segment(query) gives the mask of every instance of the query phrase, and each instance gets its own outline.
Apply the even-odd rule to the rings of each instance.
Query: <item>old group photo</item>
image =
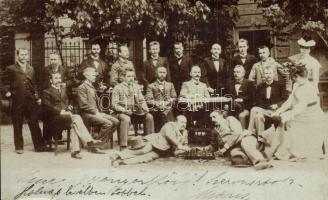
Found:
[[[80,166],[81,161],[88,162],[88,167],[99,166],[109,168],[132,167],[140,165],[166,165],[166,162],[185,165],[201,166],[205,163],[213,167],[226,166],[230,168],[249,168],[255,170],[273,170],[283,162],[296,167],[307,163],[320,165],[327,159],[328,145],[328,80],[328,3],[324,0],[313,3],[305,1],[253,1],[249,0],[223,1],[165,1],[129,0],[121,1],[59,0],[53,1],[1,0],[0,4],[1,46],[1,153],[5,158],[5,167],[10,167],[10,158],[15,163],[29,159],[28,166],[32,164],[49,167],[47,162]]]

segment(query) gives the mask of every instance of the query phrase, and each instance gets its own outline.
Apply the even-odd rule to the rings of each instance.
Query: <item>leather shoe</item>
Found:
[[[105,154],[105,152],[101,151],[99,151],[99,149],[94,147],[90,147],[89,149],[88,147],[88,151],[92,153],[99,154]]]
[[[43,147],[40,147],[36,149],[35,148],[35,152],[52,152],[55,150],[52,148],[48,148],[50,147],[41,146]]]
[[[14,151],[18,154],[23,154],[25,152],[21,149],[19,149]]]
[[[82,159],[82,155],[81,157],[80,152],[76,152],[78,151],[74,152],[71,153],[71,157],[77,159]]]
[[[273,167],[269,162],[265,161],[261,161],[257,163],[254,165],[255,170],[262,170]]]
[[[93,141],[87,142],[87,147],[93,147],[98,146],[96,147],[101,146],[105,143],[99,140],[95,140]]]

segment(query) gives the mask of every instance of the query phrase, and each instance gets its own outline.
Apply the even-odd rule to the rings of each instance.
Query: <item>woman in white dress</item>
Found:
[[[327,120],[321,108],[318,93],[317,86],[312,83],[308,78],[308,72],[305,65],[297,65],[291,71],[291,75],[295,81],[292,92],[288,99],[272,116],[280,116],[282,124],[285,124],[285,128],[280,128],[282,135],[281,145],[275,155],[279,159],[306,159],[304,158],[314,159],[323,157],[323,147],[324,139],[327,138],[328,132],[327,125]]]
[[[311,82],[315,85],[318,86],[319,80],[319,73],[321,66],[321,65],[318,60],[313,57],[310,55],[311,51],[311,48],[315,46],[316,42],[313,40],[306,40],[302,38],[297,41],[297,42],[300,48],[300,53],[293,56],[289,57],[290,60],[295,63],[304,64],[307,70],[308,71],[307,76],[310,82]]]

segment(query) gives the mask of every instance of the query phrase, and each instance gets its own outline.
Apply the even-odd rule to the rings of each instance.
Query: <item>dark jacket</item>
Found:
[[[210,87],[216,90],[216,94],[220,94],[221,88],[225,88],[226,89],[222,91],[224,95],[227,91],[227,87],[229,79],[230,79],[229,74],[229,69],[224,59],[220,58],[219,61],[219,71],[216,71],[215,64],[214,66],[214,62],[211,57],[210,59],[209,57],[203,60],[202,67],[205,71],[205,72],[203,80],[206,84],[206,81]]]
[[[41,72],[40,81],[41,89],[44,90],[50,87],[51,85],[50,81],[50,77],[51,73],[60,73],[62,78],[63,83],[66,83],[66,87],[70,88],[73,87],[78,86],[80,83],[81,82],[73,77],[73,76],[66,67],[62,66],[59,66],[57,71],[55,71],[53,70],[51,65],[44,67],[43,70]]]
[[[169,65],[171,77],[171,80],[174,86],[177,93],[178,94],[179,94],[181,89],[182,83],[187,81],[190,80],[190,70],[192,65],[192,61],[190,57],[186,56],[184,56],[181,58],[181,62],[179,66],[178,60],[174,57],[171,57],[169,60]]]
[[[271,98],[269,99],[266,98],[266,91],[267,85],[265,82],[260,84],[257,88],[256,92],[255,101],[255,105],[262,108],[266,109],[270,109],[270,106],[276,104],[279,106],[287,99],[288,95],[287,91],[285,86],[276,81],[273,81],[272,85],[271,83]]]
[[[245,71],[245,77],[248,77],[253,65],[257,62],[258,62],[258,59],[254,56],[250,54],[247,54],[246,57],[245,63],[242,62],[241,57],[239,54],[235,56],[234,56],[231,62],[230,72],[230,76],[233,77],[233,70],[236,65],[242,65],[244,67]]]
[[[238,96],[235,87],[236,81],[234,80],[230,82],[229,87],[228,93],[231,95],[232,95],[233,99],[241,98],[243,101],[241,104],[242,108],[245,109],[250,110],[251,108],[254,104],[254,95],[256,90],[255,87],[254,82],[248,80],[244,78],[241,83],[241,87],[240,85]]]
[[[40,98],[40,91],[36,84],[36,81],[35,72],[32,66],[28,65],[27,64],[25,73],[21,68],[20,65],[16,63],[16,64],[8,66],[5,70],[3,74],[3,81],[5,86],[5,92],[6,92],[10,91],[12,95],[13,101],[13,102],[16,106],[23,103],[25,99],[31,99],[35,100],[39,98]]]
[[[156,65],[153,64],[152,59],[149,59],[145,61],[143,65],[142,80],[146,86],[151,83],[152,83],[157,80],[157,73],[156,69],[160,66],[162,66],[166,68],[167,70],[167,74],[166,81],[171,81],[171,75],[167,58],[161,57],[159,57]]]
[[[43,113],[43,117],[46,119],[50,119],[56,116],[60,115],[61,110],[65,110],[68,108],[69,104],[66,92],[66,88],[61,88],[60,91],[57,89],[53,87],[49,87],[49,88],[43,91],[42,96]]]
[[[78,77],[80,80],[84,80],[83,71],[84,69],[88,67],[92,67],[96,69],[98,73],[96,81],[96,85],[103,81],[104,85],[109,85],[109,76],[108,78],[109,69],[108,65],[102,59],[98,59],[99,65],[97,69],[94,63],[94,59],[89,56],[89,57],[81,62]]]

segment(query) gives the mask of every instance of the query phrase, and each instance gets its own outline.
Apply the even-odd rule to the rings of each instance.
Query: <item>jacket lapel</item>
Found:
[[[247,54],[245,62],[244,66],[245,65],[249,64],[250,60],[250,56],[251,55]]]
[[[224,68],[224,63],[222,59],[220,57],[219,62],[219,72],[223,72],[224,71],[223,66]]]

